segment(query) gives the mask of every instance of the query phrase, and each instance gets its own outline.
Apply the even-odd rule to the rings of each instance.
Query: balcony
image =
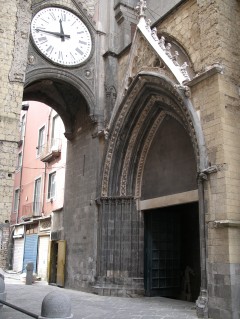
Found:
[[[61,139],[52,139],[51,142],[48,143],[43,145],[42,148],[40,155],[40,160],[43,162],[50,162],[57,158],[61,155],[61,149],[62,143]]]
[[[41,216],[42,208],[42,202],[33,202],[22,206],[22,215],[25,217],[36,217]]]

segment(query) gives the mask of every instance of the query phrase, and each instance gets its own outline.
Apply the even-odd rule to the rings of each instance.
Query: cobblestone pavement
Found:
[[[40,316],[42,300],[49,292],[56,291],[67,294],[70,298],[72,311],[74,319],[177,319],[197,319],[194,303],[185,302],[158,297],[151,297],[127,298],[115,297],[99,296],[92,294],[51,286],[43,282],[37,282],[30,286],[26,285],[19,280],[9,278],[5,278],[6,289],[7,297],[6,301],[38,315]],[[5,306],[0,309],[0,319],[28,319],[31,317]]]

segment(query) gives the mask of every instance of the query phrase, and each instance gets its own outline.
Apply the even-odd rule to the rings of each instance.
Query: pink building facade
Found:
[[[11,218],[12,258],[11,262],[13,270],[17,272],[24,272],[27,262],[34,262],[34,270],[41,279],[46,280],[50,273],[50,258],[51,254],[49,250],[51,238],[51,234],[57,234],[55,239],[61,240],[61,228],[64,199],[65,168],[67,143],[64,134],[64,126],[60,117],[52,108],[42,103],[29,101],[23,103],[21,114],[19,132],[18,155],[16,166],[12,211]],[[56,278],[51,279],[56,282]],[[57,277],[54,273],[53,277]]]

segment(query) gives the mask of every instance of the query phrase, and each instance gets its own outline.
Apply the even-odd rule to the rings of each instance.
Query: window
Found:
[[[19,170],[21,168],[22,164],[22,153],[21,151],[18,155],[17,164],[17,168],[15,169]]]
[[[41,154],[43,150],[44,140],[45,126],[43,126],[39,131],[38,140],[37,151],[37,155],[40,155]]]
[[[16,189],[14,195],[14,204],[13,211],[16,212],[18,211],[19,203],[20,189]]]
[[[41,202],[40,200],[41,192],[41,178],[39,178],[35,180],[34,194],[33,211],[33,215],[36,216],[40,214],[41,204],[40,206]]]
[[[55,187],[56,179],[56,172],[54,172],[50,174],[49,173],[48,189],[48,199],[51,199],[55,197],[56,193],[56,185]]]
[[[52,138],[51,145],[52,149],[56,149],[57,150],[59,146],[60,139],[61,127],[61,121],[59,115],[57,115],[53,117],[52,126]]]

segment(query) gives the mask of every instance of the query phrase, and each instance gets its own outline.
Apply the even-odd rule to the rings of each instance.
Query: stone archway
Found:
[[[25,86],[23,96],[23,100],[36,100],[47,104],[56,110],[61,117],[64,123],[66,132],[64,133],[68,139],[73,139],[76,132],[77,118],[81,113],[84,117],[88,116],[94,120],[95,106],[93,94],[85,84],[85,83],[68,72],[61,72],[48,69],[29,71],[26,76]]]
[[[132,82],[123,100],[113,121],[109,134],[109,139],[106,152],[105,160],[103,164],[101,197],[99,201],[100,209],[99,242],[98,288],[104,287],[110,289],[116,289],[116,284],[127,293],[134,294],[144,294],[144,267],[143,263],[144,257],[144,220],[141,205],[141,191],[144,168],[149,149],[156,133],[165,119],[169,117],[178,123],[186,133],[192,147],[195,164],[195,176],[207,166],[207,160],[203,136],[198,118],[189,99],[164,75],[152,72],[140,72]],[[197,202],[199,189],[195,190],[195,198]],[[204,216],[204,212],[200,210],[200,215]],[[205,258],[204,251],[200,257]],[[195,181],[196,189],[198,189],[197,181]],[[201,250],[206,251],[203,245]],[[200,217],[200,223],[204,224]],[[202,232],[199,236],[205,236]]]
[[[87,205],[91,200],[96,197],[96,186],[95,182],[97,177],[92,175],[98,170],[98,140],[92,137],[96,130],[95,104],[93,94],[83,82],[67,72],[63,71],[47,69],[43,70],[37,70],[27,73],[23,98],[25,100],[33,100],[45,103],[53,108],[61,117],[65,126],[65,135],[68,139],[67,148],[67,158],[65,174],[65,183],[63,212],[62,216],[63,220],[62,224],[56,232],[57,240],[64,239],[67,245],[65,280],[65,286],[80,289],[84,281],[80,274],[84,275],[88,268],[88,263],[91,263],[91,273],[88,278],[90,282],[94,280],[95,268],[95,249],[96,243],[95,234],[97,231],[97,226],[96,209],[95,205]],[[85,224],[84,228],[81,227],[85,222],[85,215],[87,211],[90,222]],[[88,245],[88,249],[79,249],[83,241]],[[79,266],[79,258],[83,261]],[[89,180],[93,180],[93,183],[88,183]],[[88,234],[87,238],[85,233],[86,229]]]

